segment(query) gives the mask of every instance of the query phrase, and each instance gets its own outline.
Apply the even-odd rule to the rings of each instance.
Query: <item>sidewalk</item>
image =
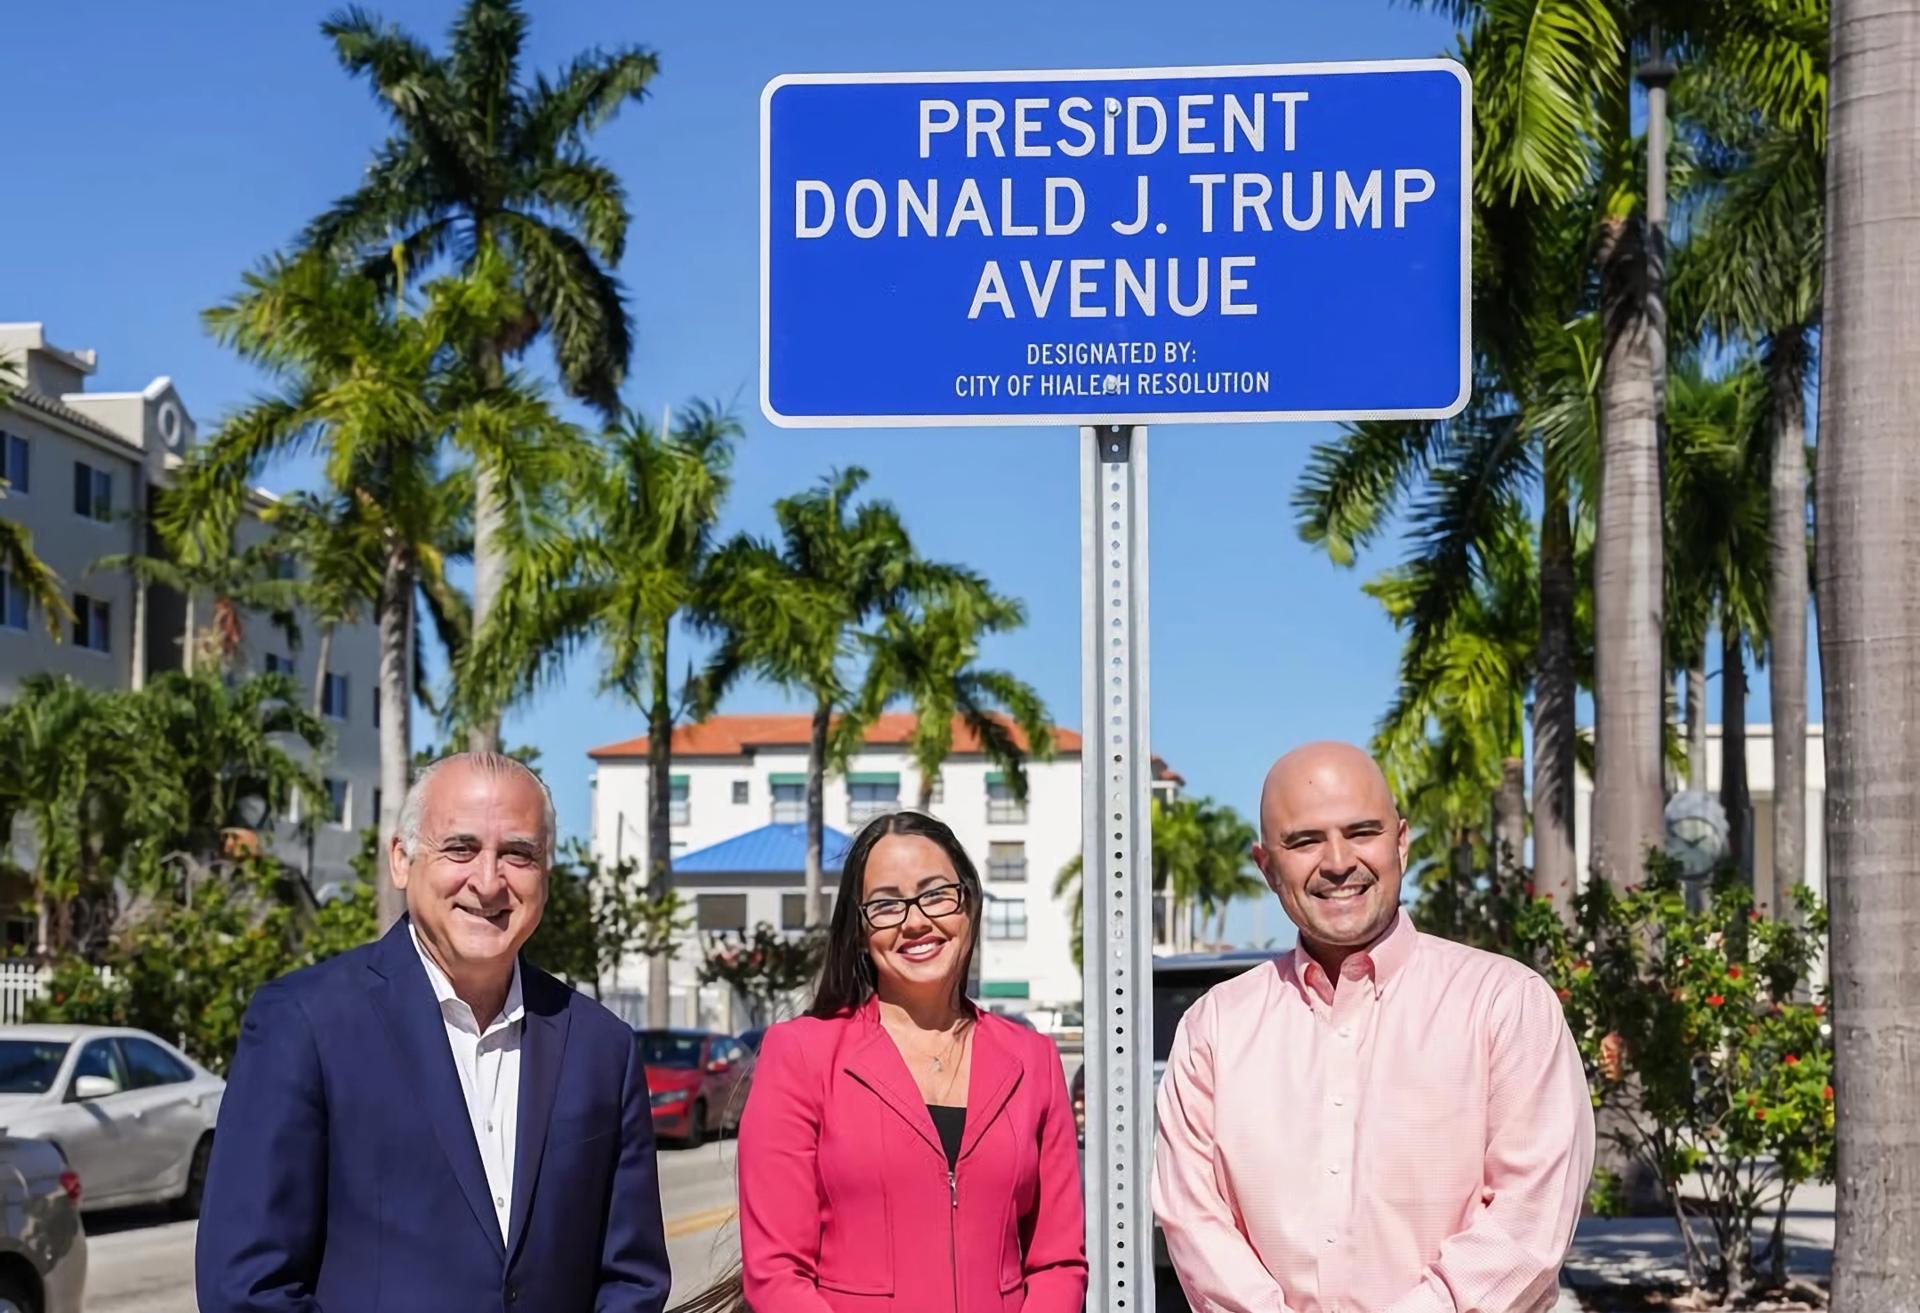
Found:
[[[1563,1268],[1561,1298],[1553,1313],[1579,1313],[1583,1310],[1606,1309],[1605,1293],[1608,1289],[1684,1279],[1686,1261],[1676,1221],[1649,1217],[1623,1218],[1586,1217],[1579,1223],[1572,1249]],[[1791,1275],[1824,1284],[1830,1272],[1835,1221],[1834,1187],[1814,1184],[1801,1187],[1795,1194],[1786,1219]]]

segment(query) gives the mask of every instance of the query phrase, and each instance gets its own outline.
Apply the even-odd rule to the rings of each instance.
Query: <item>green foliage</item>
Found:
[[[823,962],[828,933],[821,927],[798,934],[779,932],[763,921],[747,936],[723,939],[708,945],[699,975],[700,983],[726,983],[747,1000],[754,1025],[772,1024],[797,993],[815,979]]]
[[[548,971],[598,995],[600,983],[630,954],[675,956],[680,936],[693,924],[682,899],[672,890],[656,897],[647,892],[638,862],[629,859],[609,865],[594,857],[586,844],[576,840],[550,872],[547,904],[540,924],[525,949],[528,959]]]
[[[1823,1003],[1809,1000],[1809,974],[1827,930],[1825,910],[1805,887],[1797,889],[1798,919],[1763,920],[1753,911],[1751,893],[1729,869],[1718,874],[1704,910],[1692,911],[1670,864],[1656,857],[1645,883],[1619,894],[1597,880],[1577,899],[1574,925],[1565,924],[1544,899],[1522,911],[1518,935],[1562,1000],[1598,1106],[1613,1110],[1619,1148],[1654,1172],[1674,1202],[1694,1283],[1714,1296],[1740,1299],[1782,1274],[1784,1257],[1777,1222],[1798,1184],[1831,1177],[1833,1166],[1832,1052]],[[1763,1271],[1751,1252],[1756,1225],[1770,1214],[1776,1219],[1772,1273]]]

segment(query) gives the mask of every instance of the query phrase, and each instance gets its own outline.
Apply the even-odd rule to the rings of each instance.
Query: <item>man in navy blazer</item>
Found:
[[[543,911],[555,829],[545,785],[524,764],[494,754],[457,754],[425,769],[409,792],[389,855],[390,876],[405,893],[408,913],[382,940],[266,985],[249,1006],[214,1140],[197,1242],[196,1273],[200,1313],[661,1313],[670,1287],[644,1068],[633,1031],[607,1011],[519,958]]]

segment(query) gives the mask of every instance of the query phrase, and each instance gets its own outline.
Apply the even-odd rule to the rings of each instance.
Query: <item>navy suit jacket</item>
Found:
[[[647,1082],[634,1031],[606,1010],[523,961],[519,1111],[509,1233],[502,1237],[437,1002],[404,919],[380,941],[275,981],[258,991],[248,1010],[216,1129],[197,1240],[196,1273],[200,1313],[661,1313],[669,1287]]]

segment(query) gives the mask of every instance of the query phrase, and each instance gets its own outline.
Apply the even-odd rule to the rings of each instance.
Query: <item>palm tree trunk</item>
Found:
[[[147,639],[148,586],[144,580],[136,576],[134,582],[130,683],[131,690],[137,692],[144,689],[147,681],[148,656]]]
[[[1602,242],[1603,315],[1606,335],[1602,388],[1602,445],[1594,560],[1594,596],[1596,641],[1595,718],[1596,752],[1592,857],[1594,874],[1621,888],[1641,881],[1648,852],[1662,844],[1664,703],[1662,478],[1656,376],[1665,349],[1658,307],[1647,296],[1647,262],[1625,221],[1610,221]]]
[[[1524,866],[1526,834],[1525,760],[1517,755],[1503,760],[1501,785],[1494,798],[1494,831],[1496,850],[1492,871],[1496,877],[1504,878]]]
[[[1920,1042],[1920,873],[1915,867],[1914,819],[1920,812],[1920,582],[1912,547],[1920,538],[1920,464],[1913,459],[1920,386],[1920,154],[1914,150],[1913,126],[1920,118],[1920,19],[1911,0],[1833,0],[1820,446],[1817,474],[1818,608],[1828,765],[1831,965],[1837,1094],[1837,1231],[1832,1290],[1833,1313],[1915,1313],[1920,1297]]]
[[[1708,765],[1705,651],[1703,646],[1695,655],[1686,672],[1686,713],[1688,765],[1688,788],[1694,791],[1703,791],[1707,788]]]
[[[823,700],[817,703],[813,714],[809,743],[806,802],[805,903],[805,924],[809,929],[821,925],[824,920],[821,902],[824,826],[824,784],[825,762],[831,711],[830,703]]]
[[[404,894],[386,877],[384,864],[391,849],[410,782],[411,661],[414,648],[415,571],[411,555],[404,546],[390,546],[377,605],[377,625],[379,650],[378,687],[381,709],[379,733],[381,791],[378,856],[376,867],[378,927],[383,934],[406,910]]]
[[[1729,858],[1751,884],[1753,870],[1751,801],[1746,766],[1746,719],[1747,683],[1740,629],[1724,613],[1721,619],[1722,641],[1722,732],[1721,801],[1729,826]],[[1763,914],[1770,914],[1772,908],[1763,901],[1763,891],[1755,889],[1756,905]]]
[[[1807,598],[1805,412],[1804,387],[1808,345],[1803,332],[1776,335],[1766,355],[1773,419],[1770,502],[1769,661],[1773,770],[1773,904],[1777,917],[1794,915],[1793,889],[1804,881],[1806,814],[1806,620]]]
[[[329,624],[321,626],[316,655],[317,665],[313,681],[312,704],[312,715],[317,718],[323,715],[324,697],[335,627]],[[383,724],[385,707],[382,706]]]
[[[1567,483],[1557,461],[1548,460],[1546,471],[1540,558],[1540,622],[1533,716],[1534,751],[1532,821],[1534,848],[1534,884],[1536,892],[1551,899],[1564,918],[1570,916],[1578,879],[1573,816],[1576,773],[1576,678],[1574,666],[1574,600],[1576,587]]]
[[[475,505],[474,514],[472,632],[476,640],[483,633],[505,580],[506,562],[504,488],[492,461],[477,456],[474,468]],[[490,708],[485,716],[468,729],[468,747],[471,752],[500,752],[500,708]],[[482,344],[476,366],[482,386],[490,392],[502,386],[504,374],[500,345],[489,341]]]
[[[189,675],[195,672],[196,626],[196,609],[193,589],[190,585],[185,591],[184,602],[184,625],[182,645],[182,670]]]
[[[663,899],[671,887],[671,780],[673,719],[667,660],[667,625],[657,625],[653,638],[652,683],[649,708],[648,896]],[[666,953],[654,953],[648,960],[647,1012],[649,1027],[659,1029],[671,1026],[671,959]]]

